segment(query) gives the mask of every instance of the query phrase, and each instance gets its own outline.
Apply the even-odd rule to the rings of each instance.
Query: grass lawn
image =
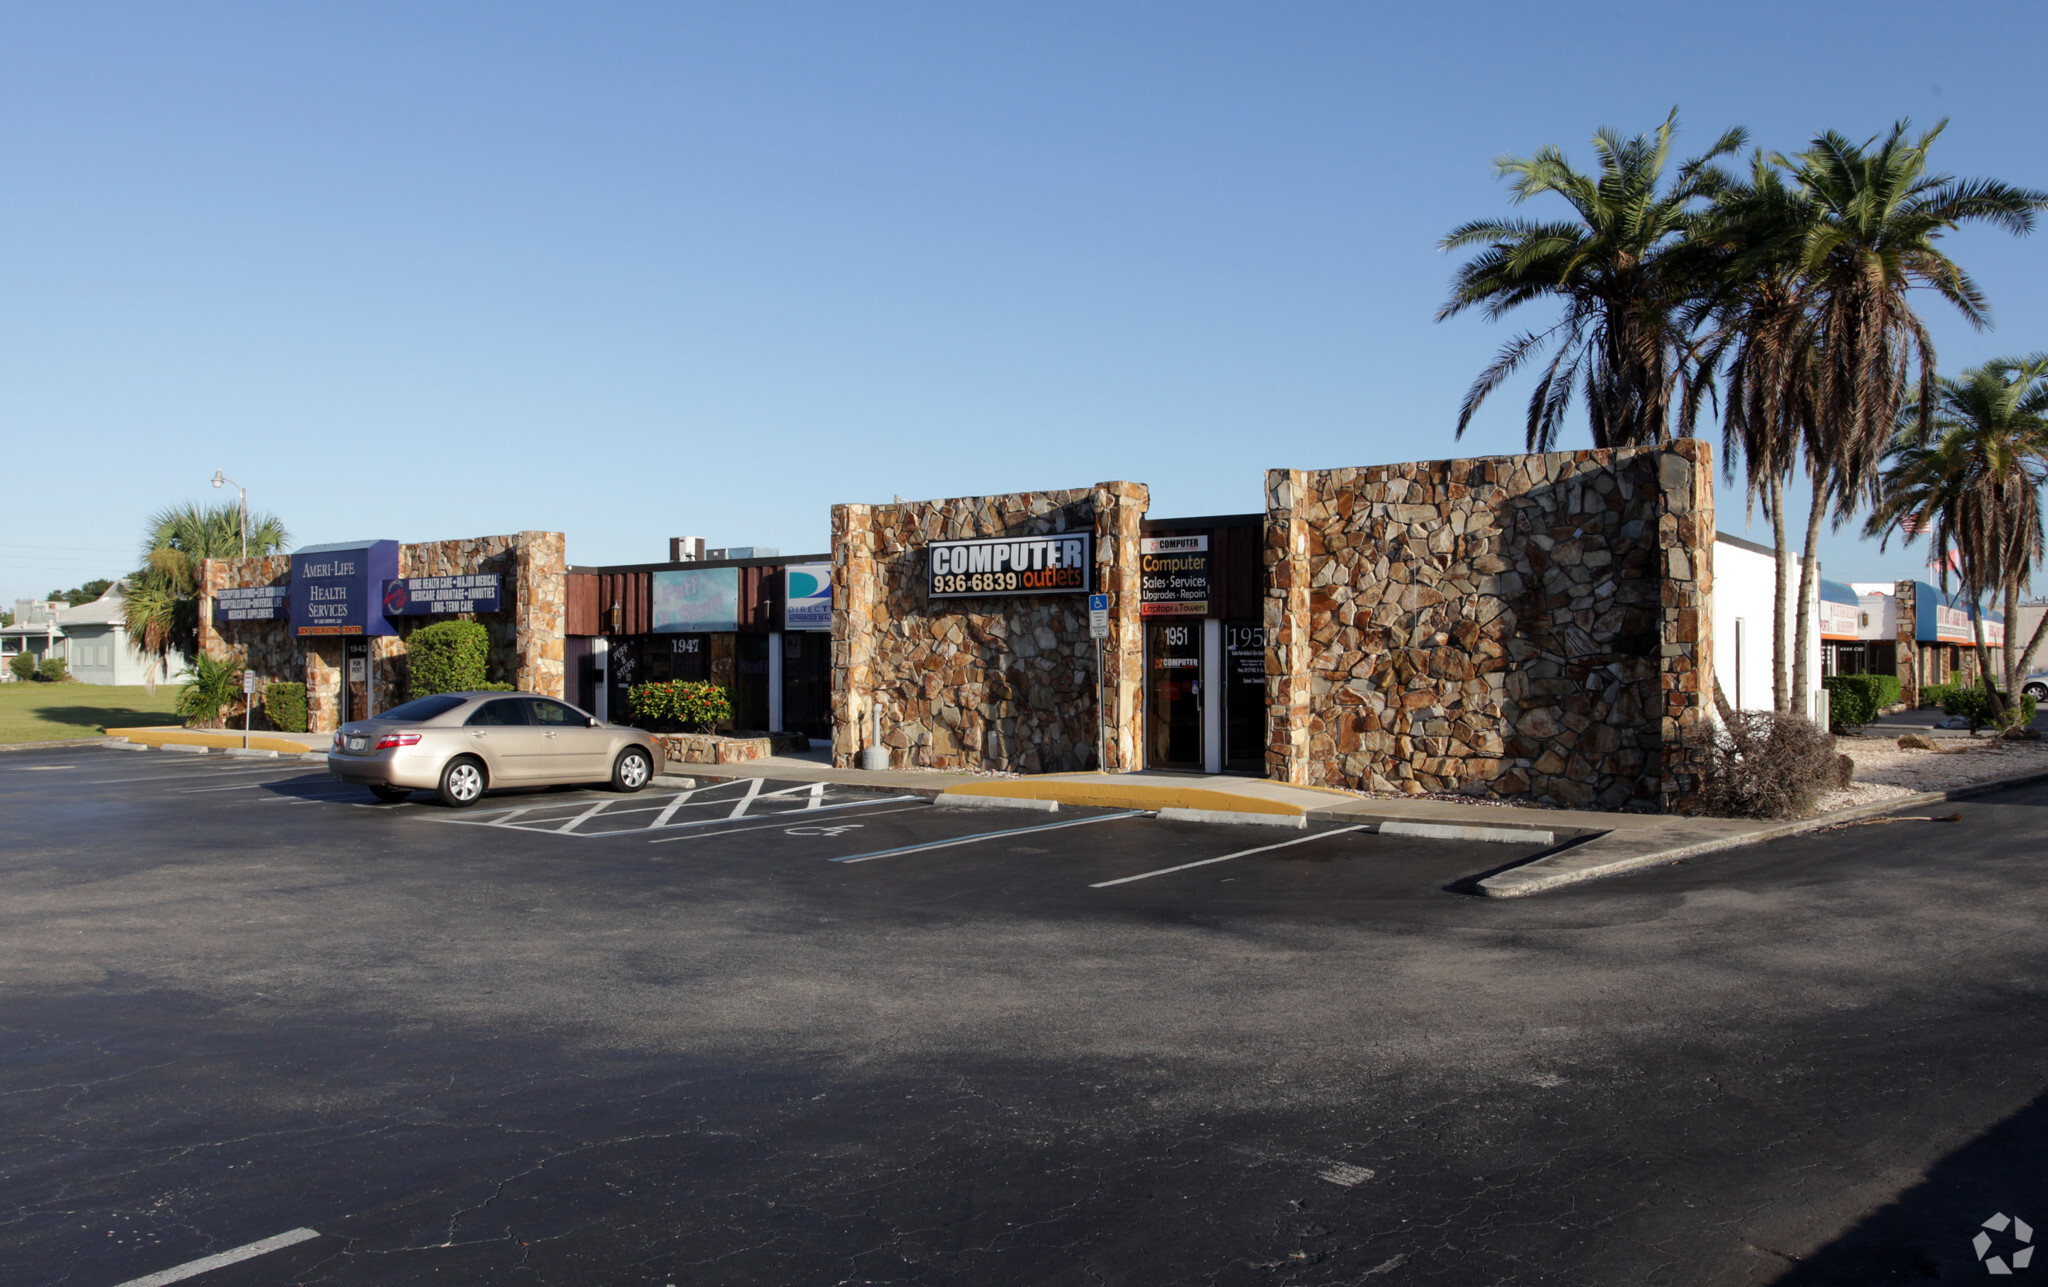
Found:
[[[183,724],[172,711],[179,685],[159,684],[153,696],[140,686],[110,686],[69,683],[12,682],[0,685],[0,744],[102,736],[107,727]]]

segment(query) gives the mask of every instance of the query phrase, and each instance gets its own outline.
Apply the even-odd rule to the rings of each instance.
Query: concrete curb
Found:
[[[202,744],[184,743],[166,743],[158,745],[157,750],[185,753],[209,754],[214,748]]]
[[[1835,825],[2047,781],[2048,771],[2034,771],[1936,792],[1926,792],[1879,801],[1810,818],[1763,827],[1750,832],[1664,847],[1646,852],[1640,848],[1645,838],[1612,831],[1493,875],[1477,883],[1479,891],[1487,897],[1522,897],[1698,856],[1820,830]]]
[[[224,754],[234,757],[241,758],[274,759],[279,758],[280,752],[270,749],[232,747],[224,749]]]
[[[168,749],[175,746],[208,748],[220,750],[247,748],[273,751],[283,755],[298,755],[318,752],[318,748],[297,739],[262,733],[252,733],[245,738],[241,731],[135,727],[108,729],[109,735],[123,737],[128,741]]]
[[[1377,834],[1453,840],[1480,841],[1550,846],[1556,843],[1555,833],[1545,830],[1486,827],[1482,826],[1404,821],[1388,821],[1378,825]]]
[[[1166,821],[1180,821],[1213,824],[1274,826],[1295,829],[1307,828],[1308,819],[1305,813],[1287,814],[1175,807],[1171,806],[1158,809],[1157,818]]]
[[[1050,799],[999,797],[949,791],[940,793],[931,803],[937,807],[987,809],[1019,809],[1052,812],[1058,811],[1060,806],[1058,801]]]
[[[1070,807],[1098,807],[1155,811],[1170,809],[1214,813],[1257,815],[1305,819],[1307,811],[1299,806],[1246,794],[1157,783],[1078,782],[1061,779],[1034,778],[949,786],[944,793],[947,797],[979,797],[1002,800],[1049,800]]]
[[[651,780],[651,784],[686,790],[695,789],[699,784],[696,778],[663,773],[655,775]]]

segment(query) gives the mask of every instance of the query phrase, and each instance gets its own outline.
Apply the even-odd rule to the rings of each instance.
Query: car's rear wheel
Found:
[[[2048,685],[2036,683],[2025,685],[2023,689],[2023,694],[2040,699],[2048,696]]]
[[[611,778],[612,790],[628,793],[636,792],[645,787],[652,778],[653,774],[651,759],[642,748],[629,748],[620,754],[615,762]]]
[[[460,757],[449,762],[441,776],[437,794],[442,804],[456,808],[467,807],[480,799],[487,785],[486,773],[481,761],[468,757]]]
[[[373,795],[380,800],[393,803],[406,801],[413,793],[408,789],[384,785],[371,785],[370,789]]]

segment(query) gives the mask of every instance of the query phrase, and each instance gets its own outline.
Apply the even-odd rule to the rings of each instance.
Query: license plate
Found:
[[[367,739],[363,737],[350,737],[346,739],[347,750],[360,751],[366,749],[368,744]]]

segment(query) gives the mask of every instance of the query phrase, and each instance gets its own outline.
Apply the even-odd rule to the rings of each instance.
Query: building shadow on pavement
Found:
[[[1983,1282],[2005,1267],[2011,1277],[2048,1276],[2048,1094],[2043,1095],[1931,1167],[1921,1181],[1777,1278],[1775,1287],[1816,1287],[1854,1284]],[[2009,1223],[1994,1231],[1983,1226],[1997,1214],[2023,1221],[2037,1250],[2028,1265],[2014,1270],[2012,1257],[2027,1246],[2016,1235],[2018,1226]],[[1982,1231],[1990,1241],[1981,1258],[1972,1240]],[[2000,1266],[1990,1265],[1990,1257],[2001,1257]]]

